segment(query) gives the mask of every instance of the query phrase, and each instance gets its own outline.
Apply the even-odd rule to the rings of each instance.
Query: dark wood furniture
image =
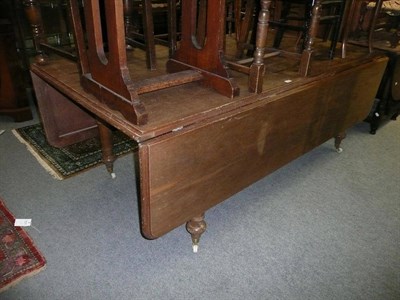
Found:
[[[31,70],[41,114],[52,114],[44,106],[49,107],[53,101],[49,94],[58,94],[86,113],[83,118],[92,117],[92,122],[103,126],[101,131],[102,141],[107,141],[108,126],[122,131],[138,143],[137,162],[140,191],[139,199],[140,203],[141,231],[146,238],[154,239],[185,223],[193,242],[193,250],[197,249],[200,236],[206,229],[204,212],[260,179],[331,138],[335,137],[335,147],[339,150],[347,128],[363,120],[369,111],[388,59],[380,54],[368,55],[367,49],[356,48],[349,52],[346,59],[330,60],[315,60],[308,77],[300,76],[295,67],[274,71],[274,58],[263,61],[258,55],[254,63],[263,71],[255,75],[226,70],[219,75],[221,65],[225,67],[222,54],[223,45],[221,12],[225,9],[225,1],[208,1],[207,12],[207,43],[201,47],[198,36],[193,40],[196,25],[191,22],[196,11],[187,0],[182,3],[182,44],[171,60],[167,50],[157,54],[158,66],[167,65],[166,69],[148,70],[143,62],[145,58],[137,52],[121,52],[125,49],[123,30],[118,16],[122,16],[122,7],[116,2],[108,2],[110,18],[115,27],[109,24],[115,40],[110,39],[112,48],[107,57],[113,72],[107,74],[109,80],[112,73],[117,78],[129,79],[128,91],[135,91],[137,82],[169,83],[171,72],[186,70],[200,74],[200,80],[156,89],[140,94],[140,100],[136,97],[126,99],[126,87],[117,85],[113,93],[123,101],[134,104],[140,103],[146,114],[145,122],[137,122],[123,106],[114,105],[116,98],[109,100],[102,89],[97,92],[87,88],[81,77],[91,75],[85,65],[79,65],[62,57],[52,56],[45,65],[34,63]],[[251,76],[263,81],[262,91],[254,92],[248,90],[248,81]],[[53,122],[65,122],[68,117],[68,112],[57,114]],[[102,48],[96,47],[91,54],[101,60]],[[81,61],[98,66],[96,61],[86,59],[80,50]],[[261,7],[268,8],[269,1],[261,1]],[[93,16],[93,9],[86,5],[87,13]],[[232,94],[232,85],[240,94]],[[104,87],[109,86],[109,81],[103,81]],[[261,14],[268,14],[268,9],[263,9]],[[111,57],[120,53],[119,60]],[[265,15],[260,15],[260,21],[265,20]],[[94,30],[93,21],[88,30]],[[220,76],[211,84],[215,75]],[[266,29],[260,24],[261,31]]]
[[[0,4],[0,114],[9,116],[18,122],[24,121],[32,119],[32,114],[29,106],[28,93],[29,83],[27,74],[27,70],[24,66],[24,57],[19,54],[17,46],[20,41],[18,26],[16,23],[16,16],[12,15],[16,12],[12,8],[10,1],[5,1]]]
[[[74,47],[72,30],[69,12],[69,1],[65,0],[19,0],[17,9],[21,20],[21,25],[27,53],[30,57],[34,57],[37,62],[44,64],[46,53],[53,52],[72,60],[77,60],[77,56]],[[81,8],[81,0],[78,0]]]
[[[310,17],[312,15],[313,1],[303,0],[282,0],[282,7],[280,17],[275,21],[270,22],[276,29],[273,47],[278,49],[280,46],[285,32],[289,30],[299,32],[299,39],[303,40],[299,48],[301,52],[306,47],[307,35],[312,21]],[[329,57],[333,58],[335,54],[337,42],[339,41],[340,29],[345,10],[345,0],[322,0],[319,2],[321,12],[318,22],[320,26],[325,26],[323,36],[324,42],[330,37],[331,43],[329,50]],[[315,2],[314,5],[319,3]],[[297,10],[295,7],[297,4]]]
[[[362,0],[364,1],[353,1],[355,21],[351,35],[353,39],[351,42],[359,45],[368,47],[369,51],[383,51],[389,58],[389,62],[379,87],[374,104],[366,120],[370,125],[370,133],[375,134],[381,123],[390,119],[395,120],[400,112],[400,92],[399,88],[400,72],[399,56],[400,52],[399,38],[400,4],[396,1],[385,0],[371,1]]]
[[[395,48],[399,41],[399,34],[398,21],[397,21],[400,9],[400,5],[395,0],[351,0],[351,15],[350,17],[353,21],[349,27],[350,31],[349,36],[352,43],[368,47],[371,53],[376,45],[374,39],[382,40],[382,34],[385,40],[390,43],[390,47]]]
[[[400,52],[386,52],[389,58],[389,62],[383,77],[372,108],[366,120],[366,121],[370,123],[370,133],[375,134],[381,124],[388,120],[396,120],[400,112]]]
[[[260,1],[259,5],[257,1],[245,1],[244,12],[241,11],[244,1],[240,0],[236,0],[235,4],[237,8],[235,22],[237,25],[238,33],[236,34],[237,44],[236,59],[242,58],[245,49],[251,49],[248,53],[254,53],[254,59],[243,59],[228,62],[229,66],[235,70],[250,74],[249,87],[251,91],[262,92],[262,75],[263,69],[260,62],[267,58],[276,56],[299,61],[299,68],[298,72],[303,76],[307,76],[310,72],[312,58],[316,49],[315,44],[318,34],[321,29],[320,25],[333,25],[332,43],[329,49],[329,58],[333,59],[340,32],[342,21],[345,16],[345,2],[340,0],[318,0],[314,1],[308,0],[285,1]],[[280,47],[283,35],[286,29],[301,31],[303,42],[299,50],[293,50],[298,43],[294,43],[290,46]],[[292,4],[298,4],[303,16],[295,18],[296,24],[289,22],[291,12]],[[267,32],[269,27],[274,28],[274,41],[272,45],[267,45]],[[272,6],[272,2],[274,2],[274,18],[270,18],[270,11]],[[342,57],[344,57],[346,43],[342,43]],[[245,68],[242,66],[252,61],[250,68]]]
[[[179,14],[180,0],[160,0],[156,1],[134,0],[123,0],[124,13],[125,33],[127,48],[129,51],[133,47],[137,47],[146,51],[146,63],[148,68],[152,70],[156,69],[156,44],[162,45],[168,47],[170,52],[171,57],[176,50],[177,36],[177,31],[179,24]]]

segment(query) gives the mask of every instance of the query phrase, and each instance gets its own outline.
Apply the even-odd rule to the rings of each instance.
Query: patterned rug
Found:
[[[14,224],[15,218],[5,206],[0,198],[0,280],[0,292],[14,285],[26,277],[32,276],[43,270],[46,262],[44,258],[34,244],[32,240],[24,230],[20,227],[15,227]]]
[[[14,135],[23,143],[27,146],[28,150],[33,154],[44,168],[57,179],[62,180],[99,165],[102,164],[101,146],[98,138],[93,138],[62,148],[53,147],[48,144],[41,124],[37,124],[13,130]],[[113,151],[114,155],[118,156],[129,153],[135,149],[136,143],[121,132],[115,131],[113,134]]]

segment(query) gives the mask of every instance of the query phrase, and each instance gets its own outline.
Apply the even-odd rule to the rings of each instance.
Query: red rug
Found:
[[[45,258],[41,255],[39,251],[35,246],[32,240],[28,235],[23,228],[14,226],[15,218],[0,199],[0,292],[8,288],[17,283],[24,278],[34,275],[41,271],[45,265]]]

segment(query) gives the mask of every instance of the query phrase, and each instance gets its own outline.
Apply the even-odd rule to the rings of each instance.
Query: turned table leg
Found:
[[[339,133],[336,137],[335,135],[335,147],[337,152],[340,153],[344,150],[340,147],[342,140],[346,137],[346,133],[345,132],[341,132],[343,133]]]
[[[186,227],[187,231],[191,234],[193,251],[195,253],[197,253],[198,249],[198,245],[199,243],[200,237],[205,231],[207,226],[205,221],[204,220],[204,214],[202,214],[202,215],[194,217],[189,221],[187,222]]]

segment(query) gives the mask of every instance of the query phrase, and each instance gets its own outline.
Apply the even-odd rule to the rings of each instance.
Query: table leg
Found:
[[[110,174],[112,178],[113,178],[117,177],[113,171],[113,162],[115,161],[115,157],[113,153],[112,133],[111,129],[100,121],[97,121],[100,137],[101,146],[102,154],[102,158],[103,162],[106,166],[107,170]]]
[[[187,231],[191,234],[193,251],[195,253],[197,253],[198,249],[198,245],[199,243],[200,237],[205,231],[207,226],[205,221],[204,220],[204,213],[199,216],[194,217],[189,221],[187,222],[186,227]]]
[[[340,153],[343,151],[343,148],[340,147],[341,143],[346,136],[346,133],[344,132],[343,132],[339,133],[339,134],[335,136],[335,147],[337,152]]]

